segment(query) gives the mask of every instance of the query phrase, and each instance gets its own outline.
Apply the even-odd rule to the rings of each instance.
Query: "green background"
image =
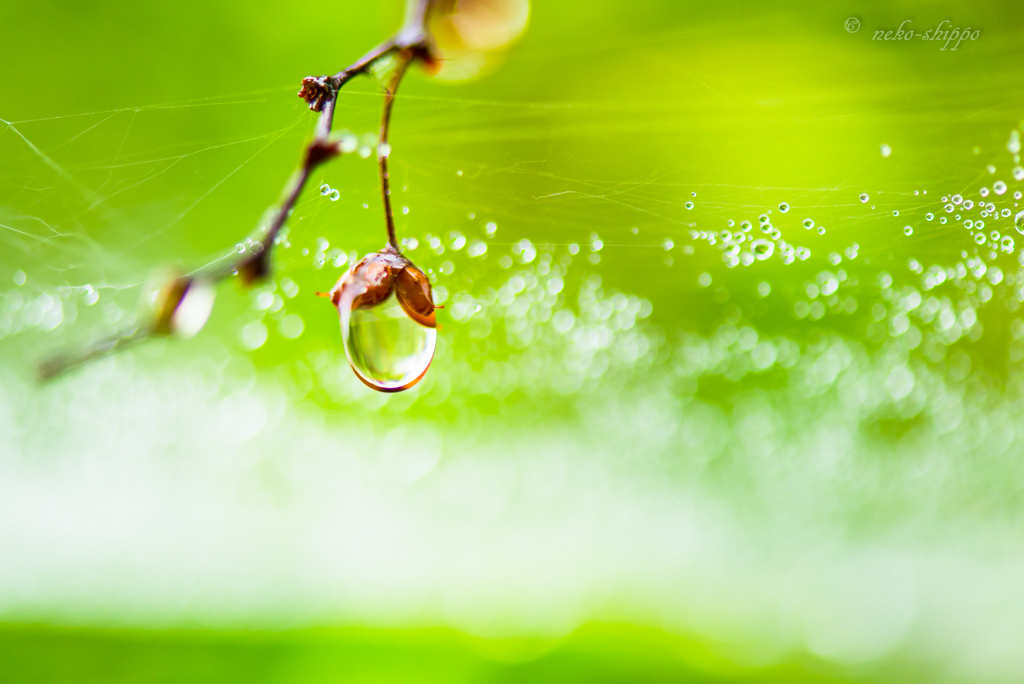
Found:
[[[2,681],[1015,681],[1024,667],[1022,368],[1019,248],[991,251],[991,230],[1016,239],[1012,136],[1024,116],[1019,64],[1024,11],[1018,3],[625,3],[534,2],[526,35],[475,81],[449,85],[412,71],[396,102],[391,159],[399,236],[419,241],[408,253],[446,297],[434,366],[420,387],[391,398],[365,390],[346,367],[335,311],[313,292],[329,289],[353,259],[384,244],[374,161],[350,155],[320,169],[290,220],[271,284],[248,290],[223,282],[210,324],[192,341],[157,341],[40,386],[32,369],[47,353],[109,334],[134,322],[140,293],[158,266],[190,271],[230,255],[277,197],[316,121],[295,94],[302,76],[336,72],[395,30],[403,15],[400,3],[8,3],[0,7],[0,558],[0,675]],[[730,268],[722,259],[727,225],[768,213],[785,241],[810,253],[787,264],[779,242],[771,258]],[[381,99],[373,80],[358,79],[341,92],[335,126],[360,136],[375,130]],[[904,22],[919,33],[947,24],[980,30],[979,38],[943,51],[943,42],[871,40]],[[962,220],[979,220],[979,209],[946,211],[944,196],[960,194],[977,204],[998,179],[1009,185],[977,242]],[[471,258],[457,236],[487,244],[486,255]],[[336,203],[316,191],[323,182],[341,193]]]

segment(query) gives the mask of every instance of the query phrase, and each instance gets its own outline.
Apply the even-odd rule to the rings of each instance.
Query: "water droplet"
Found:
[[[802,261],[807,259],[810,257],[811,253],[810,249],[805,247],[796,247],[795,254],[796,258]]]
[[[764,239],[753,240],[750,248],[754,256],[758,260],[764,260],[769,258],[774,253],[775,245],[772,241]]]
[[[700,275],[698,279],[698,284],[702,287],[707,287],[712,283],[712,278],[710,274],[705,272]]]
[[[486,223],[485,230],[487,237],[492,237],[496,234],[497,227],[496,223],[492,222]]]
[[[866,203],[868,202],[870,198],[868,194],[866,193],[862,193],[859,197],[859,198],[862,203]]]
[[[1014,220],[1015,228],[1019,233],[1024,234],[1024,209],[1016,214]]]
[[[403,206],[402,211],[403,215],[408,215],[410,210],[408,206]]]
[[[387,143],[380,143],[377,148],[378,158],[385,158],[389,157],[391,150],[391,146]]]
[[[974,227],[979,230],[983,229],[985,227],[985,223],[983,221],[979,220],[977,222],[976,220]]]
[[[985,167],[989,174],[993,174],[996,172],[996,168],[994,165],[990,164]]]
[[[696,197],[697,195],[698,194],[694,191],[692,191],[691,194],[692,197]]]
[[[934,218],[934,214],[930,212],[929,212],[925,214],[925,219],[928,221],[932,221]]]
[[[263,323],[259,321],[253,321],[244,326],[240,332],[240,337],[242,345],[247,349],[252,350],[258,349],[264,345],[267,339],[268,335],[267,329]]]
[[[752,222],[744,220],[740,222],[740,226],[741,230],[745,232],[749,232],[752,228]]]
[[[766,297],[770,294],[771,290],[771,285],[767,282],[762,282],[758,284],[757,289],[758,294],[762,297]]]
[[[905,235],[909,236],[913,234],[913,228],[909,225],[904,227],[903,231]]]
[[[302,335],[304,331],[304,322],[302,318],[295,314],[289,314],[282,319],[279,325],[279,331],[282,336],[287,339],[295,339]]]
[[[1013,168],[1012,173],[1014,178],[1019,181],[1024,180],[1024,167],[1018,165]]]
[[[989,189],[986,187],[982,187],[980,190],[980,196],[984,198],[988,196],[989,194]]]
[[[674,242],[670,239],[666,239],[663,243],[663,248],[667,251],[672,250],[674,246]]]
[[[963,197],[958,194],[954,194],[950,199],[950,200],[953,204],[958,205],[962,203],[963,201]]]
[[[684,205],[686,209],[691,210],[694,208],[694,203],[691,201],[687,201]]]
[[[456,171],[456,175],[459,177],[463,176],[463,171],[460,169]]]
[[[802,223],[805,229],[809,229],[813,228],[815,224],[812,218],[805,218]]]
[[[1000,180],[993,183],[993,190],[997,195],[1001,195],[1005,193],[1007,189],[1006,183]]]
[[[897,210],[893,210],[893,216],[899,216],[899,211]]]
[[[985,243],[987,240],[986,234],[979,232],[974,235],[975,242],[980,245]]]
[[[328,195],[331,191],[331,187],[326,182],[320,186],[320,195],[324,196]]]
[[[350,132],[344,131],[340,138],[340,149],[342,153],[349,154],[355,151],[358,146],[358,138]]]
[[[952,213],[953,212],[955,208],[953,204],[952,203],[948,203],[944,206],[944,210],[948,213]]]
[[[351,310],[345,306],[341,307],[341,327],[345,352],[351,366],[361,380],[372,388],[387,392],[397,391],[410,387],[423,377],[430,365],[436,344],[436,329],[423,326],[409,317],[394,294],[389,294],[385,301],[373,307]]]
[[[973,201],[968,199],[964,201],[963,205],[964,209],[969,210],[970,210],[974,207],[974,203]]]
[[[887,158],[892,154],[892,149],[890,145],[886,144],[881,144],[880,151],[883,158]]]
[[[819,226],[817,230],[818,234],[822,235],[826,234],[826,230],[824,226]]]
[[[246,247],[243,243],[238,243],[236,246],[235,251],[240,254],[244,253],[246,251]]]
[[[27,280],[27,277],[24,271],[19,270],[14,273],[13,278],[13,282],[19,287],[25,284]]]
[[[790,207],[789,203],[783,202],[779,204],[779,211],[783,213],[785,213],[789,211]]]
[[[330,193],[329,198],[332,202],[337,201],[339,200],[340,196],[340,191],[336,189],[332,189]]]

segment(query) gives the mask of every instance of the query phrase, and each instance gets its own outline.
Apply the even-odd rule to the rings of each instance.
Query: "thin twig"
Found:
[[[437,0],[418,0],[409,21],[392,37],[374,48],[348,67],[332,76],[306,77],[298,94],[305,99],[310,109],[319,113],[313,138],[307,146],[300,166],[290,177],[282,192],[282,197],[270,222],[249,247],[248,253],[227,264],[200,271],[183,279],[202,278],[211,281],[219,281],[238,273],[247,285],[270,275],[270,256],[276,240],[310,177],[320,165],[341,154],[339,142],[330,138],[339,89],[357,75],[365,74],[383,59],[395,53],[400,53],[400,60],[386,88],[380,135],[380,145],[387,145],[392,106],[398,86],[410,63],[417,60],[433,62],[427,26],[430,10]],[[59,354],[40,365],[40,377],[49,379],[83,363],[139,343],[154,335],[166,334],[153,327],[127,330],[101,341],[82,351]],[[389,148],[378,146],[379,164],[389,247],[399,252],[390,200],[387,156],[379,153]]]
[[[389,135],[391,116],[396,93],[401,80],[405,73],[412,58],[403,54],[385,91],[385,99],[380,128],[378,151],[378,158],[381,187],[389,244],[394,251],[399,252],[400,250],[397,240],[390,194],[390,183],[388,165],[390,153]]]

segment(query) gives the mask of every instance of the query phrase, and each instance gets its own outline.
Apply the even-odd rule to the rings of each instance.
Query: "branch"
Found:
[[[330,139],[339,90],[355,76],[366,73],[381,60],[395,53],[400,53],[399,63],[386,89],[378,150],[379,165],[389,248],[399,252],[391,206],[388,174],[387,145],[392,107],[399,83],[412,62],[419,60],[431,65],[435,61],[431,51],[427,22],[431,9],[437,0],[416,0],[416,5],[408,23],[393,36],[376,47],[345,69],[331,76],[305,77],[298,93],[319,116],[313,138],[306,148],[301,165],[290,177],[283,190],[281,199],[271,221],[249,248],[249,253],[227,264],[203,270],[172,283],[170,287],[185,288],[197,277],[216,282],[238,273],[246,285],[268,277],[271,271],[270,257],[275,241],[314,170],[331,159],[341,154],[339,143]],[[78,365],[139,343],[155,335],[168,334],[156,322],[169,320],[172,311],[156,311],[155,322],[150,327],[133,329],[103,340],[82,351],[57,355],[43,363],[39,369],[40,379],[50,379]],[[180,305],[180,298],[172,301],[174,306]]]

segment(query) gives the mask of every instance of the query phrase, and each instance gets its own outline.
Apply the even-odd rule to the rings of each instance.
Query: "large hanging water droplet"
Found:
[[[1014,220],[1015,228],[1019,233],[1024,234],[1024,209],[1016,214]]]
[[[341,325],[345,353],[353,370],[364,383],[377,391],[396,392],[409,388],[423,377],[430,366],[436,345],[436,329],[424,326],[411,319],[392,292],[385,301],[372,307],[351,309],[341,307]]]

